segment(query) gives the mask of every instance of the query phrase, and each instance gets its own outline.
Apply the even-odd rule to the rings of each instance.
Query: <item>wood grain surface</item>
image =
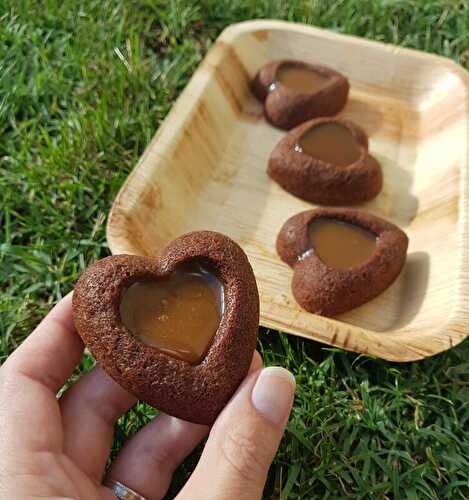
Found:
[[[108,219],[107,236],[112,253],[157,255],[169,241],[190,230],[208,229],[219,231],[236,240],[246,252],[255,272],[261,296],[261,324],[324,343],[396,361],[416,360],[441,352],[461,342],[469,334],[469,73],[445,58],[290,23],[275,21],[251,21],[226,28],[205,58],[117,196]],[[262,107],[249,92],[248,82],[263,63],[280,58],[292,58],[329,66],[345,74],[351,81],[350,99],[340,115],[362,126],[370,137],[370,152],[383,164],[384,189],[374,201],[360,207],[399,225],[411,238],[406,266],[396,283],[376,299],[333,320],[306,313],[295,303],[290,288],[292,270],[277,257],[274,243],[280,227],[291,215],[314,206],[289,195],[265,175],[269,153],[285,132],[273,128],[263,119]]]

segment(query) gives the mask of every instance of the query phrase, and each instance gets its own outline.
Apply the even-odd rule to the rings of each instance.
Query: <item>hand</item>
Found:
[[[134,397],[119,386],[98,367],[80,379],[58,401],[56,394],[74,370],[83,353],[83,345],[73,326],[70,294],[56,306],[37,328],[9,358],[0,369],[0,498],[28,499],[33,498],[99,500],[116,498],[112,491],[101,484],[105,466],[111,448],[114,425],[118,417],[129,409],[136,401]],[[262,368],[261,357],[255,352],[248,375],[211,429],[162,414],[155,418],[127,442],[112,465],[108,476],[131,488],[150,500],[162,498],[168,489],[174,470],[204,437],[210,433],[199,463],[188,482],[178,496],[179,500],[192,499],[260,499],[269,467],[276,452],[288,418],[294,395],[294,380],[291,374],[282,368]]]

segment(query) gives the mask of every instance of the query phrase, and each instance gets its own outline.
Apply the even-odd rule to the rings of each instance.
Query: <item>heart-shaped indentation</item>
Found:
[[[379,193],[382,187],[382,172],[379,163],[368,152],[368,140],[364,131],[352,122],[336,118],[322,118],[309,121],[292,130],[276,145],[269,159],[267,171],[270,177],[292,194],[310,202],[327,205],[349,205],[371,200]]]
[[[264,113],[268,121],[275,126],[287,130],[315,117],[331,116],[337,114],[345,105],[348,96],[349,88],[348,80],[341,74],[325,66],[314,65],[294,60],[281,60],[268,63],[260,69],[251,83],[251,87],[254,94],[258,99],[264,102]]]
[[[307,66],[294,63],[284,63],[278,67],[276,74],[276,81],[272,84],[275,85],[280,84],[295,92],[303,94],[310,94],[316,92],[325,86],[329,80],[329,76],[314,70]]]
[[[344,126],[341,122],[333,121],[326,121],[310,128],[299,138],[295,148],[297,152],[301,152],[325,163],[340,167],[344,167],[352,164],[358,161],[362,152],[362,148],[348,127]]]
[[[367,213],[348,209],[334,209],[324,208],[302,212],[290,218],[283,226],[277,238],[277,251],[281,259],[293,268],[292,291],[295,298],[300,305],[309,312],[329,316],[337,315],[364,304],[381,293],[392,284],[401,271],[405,261],[408,244],[408,239],[404,232],[391,223]]]
[[[259,299],[254,274],[245,254],[235,242],[218,233],[202,231],[187,234],[173,241],[158,259],[127,255],[119,255],[102,259],[88,268],[76,285],[73,300],[74,321],[78,332],[102,368],[128,391],[162,411],[186,420],[206,424],[212,423],[246,374],[256,345],[259,317]],[[185,324],[187,331],[179,331]],[[196,339],[189,333],[198,334]]]
[[[207,350],[219,326],[223,310],[223,285],[213,273],[196,262],[192,262],[188,265],[180,266],[166,279],[157,281],[139,281],[132,284],[123,291],[120,304],[120,316],[123,323],[136,337],[140,341],[170,355],[193,364],[200,362]]]
[[[311,247],[307,252],[313,251],[321,261],[329,267],[336,269],[346,270],[362,264],[371,258],[376,249],[378,239],[376,235],[356,225],[330,218],[318,218],[308,225],[308,234]]]

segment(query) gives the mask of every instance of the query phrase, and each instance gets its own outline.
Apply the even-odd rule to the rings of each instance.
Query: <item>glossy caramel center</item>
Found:
[[[355,225],[338,221],[331,219],[323,218],[312,222],[309,227],[309,240],[313,250],[320,259],[323,262],[330,267],[338,269],[345,270],[355,266],[361,265],[371,257],[376,248],[377,240],[376,236],[370,232]]]
[[[289,64],[283,64],[278,68],[276,76],[277,81],[290,89],[303,94],[310,94],[315,92],[324,86],[328,79],[329,78],[306,67]]]
[[[360,156],[360,149],[356,140],[347,127],[337,123],[322,123],[310,129],[301,136],[298,142],[297,149],[302,152],[327,163],[343,167],[351,164],[358,160]]]
[[[223,286],[216,276],[198,265],[191,264],[178,269],[167,279],[156,281],[143,281],[132,284],[122,294],[120,306],[121,320],[139,341],[156,348],[172,356],[194,364],[202,360],[218,328],[223,311]]]

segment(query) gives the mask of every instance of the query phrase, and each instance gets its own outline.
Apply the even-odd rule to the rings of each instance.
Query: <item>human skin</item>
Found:
[[[97,367],[80,379],[57,400],[57,394],[77,365],[83,353],[84,346],[73,325],[71,307],[71,294],[56,305],[35,330],[0,368],[0,498],[30,499],[35,498],[60,499],[116,499],[114,493],[101,483],[111,448],[114,424],[119,417],[135,404],[136,400]],[[255,352],[249,373],[211,428],[187,422],[161,413],[127,441],[110,468],[109,477],[123,483],[150,500],[162,498],[169,487],[174,470],[208,433],[208,438],[198,465],[187,483],[178,496],[177,500],[196,499],[248,500],[261,498],[268,470],[276,452],[287,422],[293,401],[295,386],[293,376],[281,367],[262,368],[261,356]]]

